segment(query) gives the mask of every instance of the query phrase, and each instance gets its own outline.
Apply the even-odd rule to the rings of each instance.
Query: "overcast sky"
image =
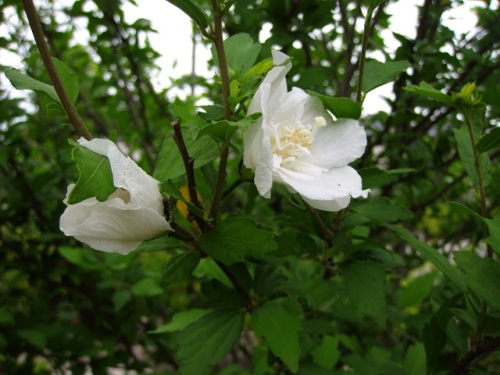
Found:
[[[167,87],[171,84],[170,77],[178,77],[191,71],[192,48],[191,37],[191,26],[189,18],[180,10],[165,0],[138,1],[138,7],[126,2],[124,9],[127,22],[132,22],[139,18],[149,19],[158,33],[149,35],[152,45],[162,56],[156,61],[160,69],[159,74],[156,78],[160,86]],[[413,38],[415,34],[417,21],[417,5],[422,4],[423,0],[401,0],[388,5],[387,12],[395,16],[391,18],[390,30]],[[444,17],[446,25],[451,28],[466,33],[470,32],[476,21],[475,14],[470,10],[474,6],[483,2],[472,0],[468,0],[466,4],[447,12]],[[391,90],[390,83],[375,90],[368,95],[364,104],[365,111],[369,113],[376,109],[380,110],[384,104],[380,96],[389,94]],[[207,71],[207,62],[211,53],[199,45],[196,52],[196,74],[206,75],[212,74]],[[0,49],[0,61],[5,65],[21,68],[21,61],[15,54],[9,53]],[[399,43],[392,37],[391,33],[387,31],[384,36],[387,44],[396,49]],[[0,36],[5,35],[5,31],[8,25],[4,24],[0,26]],[[80,36],[82,43],[88,34],[82,28]],[[269,35],[264,31],[260,34],[261,42]],[[2,77],[0,84],[9,86],[8,82]],[[35,0],[35,4],[39,4],[46,0]],[[176,95],[184,96],[186,93],[177,92]],[[58,0],[71,4],[70,0]],[[266,25],[268,30],[270,25]]]

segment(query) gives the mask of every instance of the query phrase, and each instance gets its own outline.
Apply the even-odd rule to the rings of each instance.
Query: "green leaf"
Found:
[[[332,112],[333,115],[337,118],[344,118],[359,119],[361,115],[361,109],[360,105],[349,98],[343,97],[332,97],[320,94],[310,90],[306,90],[310,95],[318,97],[322,102],[326,109]]]
[[[176,355],[180,368],[180,372],[184,375],[205,375],[208,371],[208,366],[217,364],[229,351],[240,336],[244,322],[244,314],[236,310],[228,309],[220,309],[212,312],[186,327],[179,335],[179,348]]]
[[[493,259],[485,259],[470,251],[458,251],[454,253],[454,258],[458,265],[462,268],[465,273],[465,279],[468,287],[488,304],[498,310],[500,310],[500,264]]]
[[[6,69],[5,74],[15,88],[20,90],[27,89],[36,91],[40,91],[48,95],[52,99],[59,104],[61,104],[60,100],[53,86],[42,82],[31,77],[14,69]],[[75,103],[78,96],[79,86],[78,78],[75,73],[70,70],[63,62],[55,58],[52,58],[56,69],[72,103]]]
[[[481,153],[487,152],[500,147],[500,127],[495,127],[487,133],[483,135],[479,141],[476,146],[478,151]]]
[[[164,293],[163,289],[161,287],[153,278],[145,278],[141,279],[133,285],[131,290],[133,295],[140,297],[151,297],[160,295]]]
[[[399,299],[398,306],[400,309],[404,309],[408,307],[419,305],[429,294],[433,286],[436,274],[435,272],[430,272],[411,280],[408,284],[402,288],[399,295]]]
[[[46,94],[56,102],[60,104],[59,98],[53,86],[42,82],[35,79],[21,72],[14,69],[6,69],[5,74],[15,88],[19,90],[23,90],[27,89],[31,90],[40,91]]]
[[[131,300],[132,296],[131,292],[127,289],[120,289],[122,290],[118,290],[113,294],[112,299],[114,307],[114,311],[117,312],[121,311],[126,304]]]
[[[465,281],[459,271],[451,265],[444,255],[440,253],[434,248],[416,239],[411,232],[404,228],[395,225],[387,224],[386,227],[399,235],[399,237],[405,241],[410,245],[426,259],[433,263],[436,268],[440,271],[454,284],[463,291],[466,291]]]
[[[79,91],[79,83],[78,76],[71,70],[61,61],[55,58],[52,58],[56,69],[59,75],[68,95],[70,99],[73,104],[75,103],[78,97]]]
[[[353,211],[373,219],[389,222],[400,220],[410,220],[414,215],[405,207],[392,204],[386,197],[378,197],[373,199],[361,202],[351,207]]]
[[[153,177],[162,182],[169,179],[184,175],[186,173],[184,164],[179,151],[175,142],[171,136],[167,136],[164,141],[158,157],[156,166],[153,175]],[[217,144],[209,137],[205,137],[195,138],[194,133],[196,129],[187,128],[183,128],[183,137],[190,156],[194,159],[194,167],[199,168],[215,159],[219,154],[219,149]]]
[[[421,375],[427,373],[426,362],[426,354],[424,344],[419,342],[410,346],[407,350],[404,359],[404,363],[403,367],[406,375]]]
[[[225,40],[224,43],[228,67],[234,71],[238,77],[241,76],[251,68],[259,55],[261,47],[260,43],[254,42],[250,35],[245,33],[239,33],[232,36]]]
[[[475,186],[478,184],[478,176],[476,167],[473,147],[467,125],[463,124],[459,129],[454,129],[454,133],[460,158],[461,161],[465,170]],[[482,153],[480,157],[481,167],[483,171],[484,181],[486,185],[491,167],[491,163],[487,154]]]
[[[240,78],[242,83],[243,82],[247,82],[246,81],[254,76],[261,76],[267,73],[274,66],[272,58],[268,58],[268,59],[263,60],[253,66]]]
[[[339,342],[339,338],[326,335],[324,335],[321,344],[314,349],[313,353],[313,359],[314,363],[326,369],[331,370],[340,358],[341,354],[338,346]]]
[[[252,328],[257,334],[264,337],[271,351],[282,360],[285,365],[293,372],[298,371],[298,363],[300,351],[300,344],[297,334],[302,328],[300,321],[294,316],[289,313],[286,309],[272,302],[267,302],[254,310],[252,317]]]
[[[64,246],[60,246],[58,249],[59,254],[67,260],[72,263],[84,269],[89,270],[94,270],[102,268],[102,264],[98,261],[94,253],[84,248],[76,248]]]
[[[343,270],[344,277],[343,282],[344,288],[347,295],[355,306],[364,314],[372,318],[380,329],[385,327],[386,311],[385,297],[383,291],[385,280],[385,274],[383,269],[376,263],[367,262],[353,261]]]
[[[254,123],[261,117],[261,113],[254,113],[238,121],[229,121],[225,120],[212,123],[204,127],[199,131],[198,136],[208,135],[217,141],[228,142],[234,132],[239,129],[245,132],[249,126]]]
[[[240,217],[236,217],[221,222],[212,230],[202,235],[199,244],[200,248],[206,253],[215,259],[227,264],[231,264],[242,260],[247,256],[259,258],[276,249],[277,245],[273,240],[272,233],[256,228],[255,222],[248,218]]]
[[[47,347],[47,338],[45,334],[41,331],[36,329],[22,329],[17,332],[18,335],[36,347],[41,350],[45,350]]]
[[[488,228],[490,236],[486,240],[486,241],[492,248],[496,253],[500,255],[500,218],[493,219],[489,219],[483,218],[483,220],[486,224]]]
[[[200,254],[196,250],[191,252],[187,252],[174,256],[168,260],[164,267],[162,274],[162,283],[166,285],[175,283],[181,281],[185,280],[190,277],[192,273],[197,266],[200,260]]]
[[[196,3],[190,0],[166,0],[180,9],[194,21],[200,28],[204,30],[208,27],[208,20],[206,15]]]
[[[398,77],[400,73],[406,70],[411,65],[406,61],[391,61],[384,63],[382,63],[376,60],[368,61],[365,66],[362,87],[364,93],[366,94],[376,88],[394,80]]]
[[[99,201],[105,201],[116,189],[113,183],[113,176],[110,163],[108,158],[102,155],[93,152],[73,142],[74,148],[72,152],[72,159],[76,161],[79,172],[79,178],[73,189],[69,195],[68,200],[68,204],[75,204],[89,198],[94,197]]]
[[[453,103],[451,96],[445,94],[440,91],[433,88],[432,86],[425,82],[421,82],[419,86],[413,85],[407,85],[404,89],[408,91],[443,103],[447,105],[452,105]]]
[[[173,113],[177,117],[181,120],[181,125],[183,133],[189,124],[193,124],[200,128],[206,125],[206,121],[201,117],[195,114],[190,107],[178,102],[174,103],[170,103],[168,107]]]
[[[189,325],[197,321],[212,311],[211,309],[190,309],[192,310],[183,311],[173,315],[171,320],[168,324],[163,325],[152,331],[148,331],[148,333],[155,334],[159,334],[163,333],[181,331]]]

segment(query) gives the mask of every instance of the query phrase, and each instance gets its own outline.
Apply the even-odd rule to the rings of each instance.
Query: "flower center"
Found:
[[[272,153],[278,155],[282,158],[282,162],[295,161],[301,154],[309,154],[309,148],[311,147],[314,140],[314,136],[318,128],[326,126],[326,120],[322,117],[316,117],[313,125],[305,124],[307,125],[300,124],[293,126],[278,126],[274,128],[274,133],[271,139],[271,145]]]

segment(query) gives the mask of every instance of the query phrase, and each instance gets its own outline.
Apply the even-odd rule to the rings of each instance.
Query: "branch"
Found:
[[[493,351],[500,346],[500,337],[496,337],[496,338],[488,340],[481,341],[472,347],[452,369],[447,375],[461,375],[466,373],[465,371],[472,362],[479,357],[492,351]]]
[[[194,173],[194,159],[190,156],[186,147],[180,127],[180,123],[179,120],[174,120],[171,124],[174,130],[173,138],[178,148],[185,167],[186,173],[188,190],[189,194],[189,201],[202,211],[205,211],[201,203],[198,199],[196,184]],[[206,222],[200,217],[194,213],[191,212],[188,206],[188,211],[193,215],[194,219],[200,228],[202,232],[206,229]]]
[[[30,27],[33,33],[36,44],[40,52],[43,61],[56,92],[67,115],[73,127],[78,134],[88,140],[93,138],[71,101],[52,60],[51,54],[43,33],[43,30],[34,5],[32,0],[23,0],[23,6],[26,14],[29,21]]]

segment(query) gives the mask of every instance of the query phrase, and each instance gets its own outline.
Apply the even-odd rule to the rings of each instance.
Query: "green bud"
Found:
[[[484,103],[481,102],[481,96],[474,92],[476,88],[475,81],[464,85],[459,93],[453,93],[452,96],[453,103],[457,106],[480,107],[484,106]]]

